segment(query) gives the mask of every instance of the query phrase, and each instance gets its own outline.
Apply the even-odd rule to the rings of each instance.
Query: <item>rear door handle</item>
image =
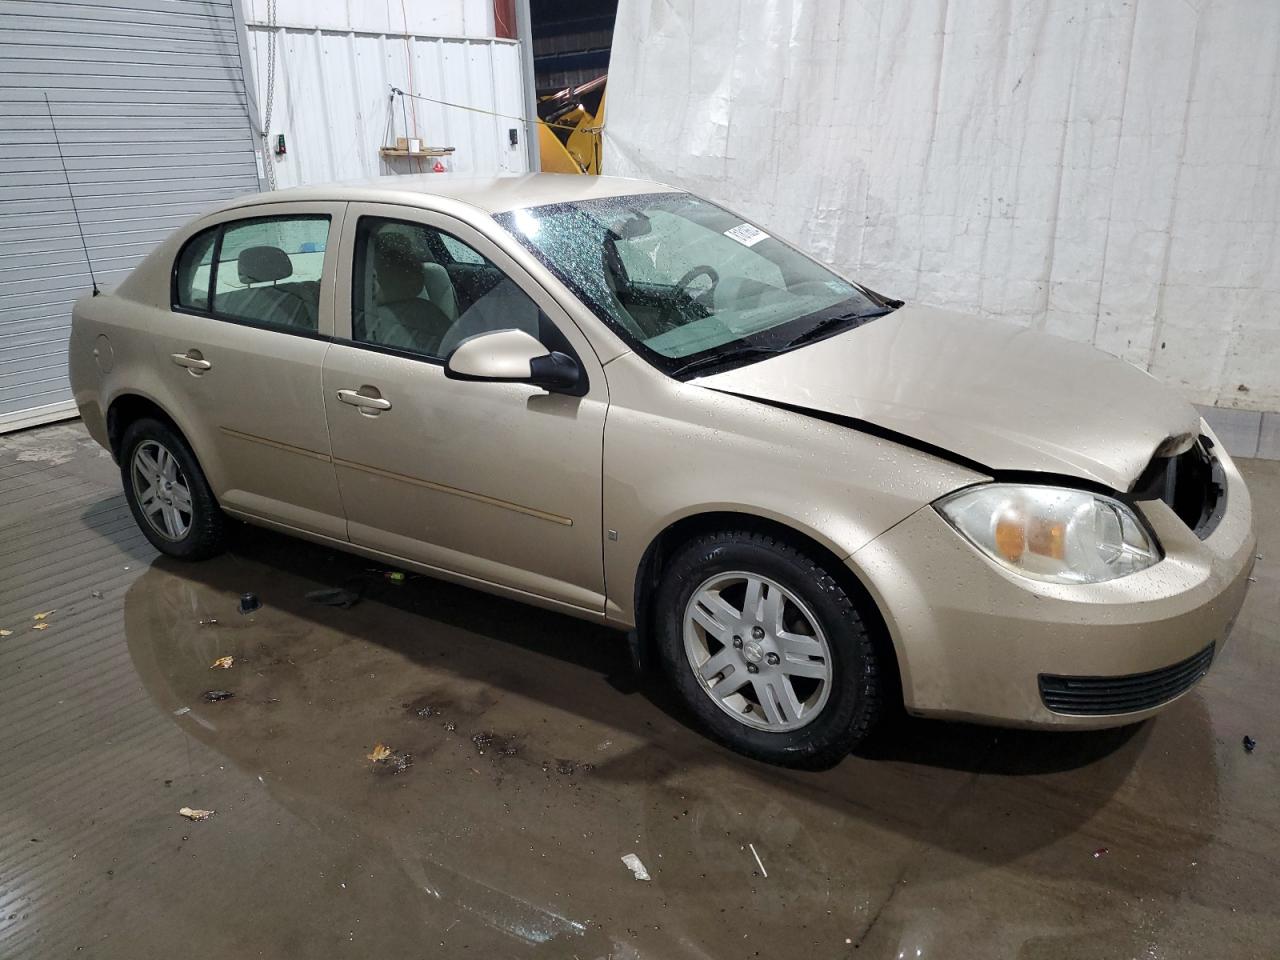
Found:
[[[340,401],[359,407],[375,410],[389,410],[392,406],[391,402],[385,398],[365,395],[355,390],[341,389],[337,391],[337,396]]]
[[[198,350],[193,349],[184,354],[179,353],[171,354],[171,358],[174,363],[187,369],[193,373],[208,371],[212,366],[211,362],[204,359]]]

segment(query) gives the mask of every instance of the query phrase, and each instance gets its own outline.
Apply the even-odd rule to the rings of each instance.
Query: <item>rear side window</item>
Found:
[[[228,223],[194,237],[181,251],[175,269],[174,305],[209,313],[218,318],[302,333],[315,333],[319,326],[320,281],[329,231],[329,216],[320,215],[259,218]]]

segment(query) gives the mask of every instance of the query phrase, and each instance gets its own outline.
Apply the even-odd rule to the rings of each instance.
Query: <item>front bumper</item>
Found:
[[[1119,679],[1173,668],[1214,645],[1213,658],[1221,656],[1233,621],[1244,600],[1256,550],[1249,493],[1233,462],[1222,456],[1228,491],[1226,511],[1211,535],[1203,542],[1160,500],[1140,503],[1166,554],[1162,561],[1142,572],[1102,584],[1066,585],[1037,582],[1011,573],[980,554],[930,506],[922,509],[855,553],[848,562],[879,604],[897,651],[906,708],[915,714],[1024,726],[1104,727],[1133,722],[1157,713],[1186,691],[1144,709],[1076,715],[1049,710],[1042,695],[1042,676]]]

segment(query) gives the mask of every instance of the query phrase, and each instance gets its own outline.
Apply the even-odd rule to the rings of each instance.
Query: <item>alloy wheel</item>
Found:
[[[829,696],[833,677],[830,645],[818,619],[796,595],[773,580],[754,573],[735,571],[713,575],[695,590],[686,607],[683,626],[684,644],[688,661],[704,692],[721,708],[743,724],[770,732],[785,732],[805,726],[819,715]]]
[[[181,540],[190,532],[193,515],[192,495],[187,479],[174,455],[162,444],[154,440],[145,440],[135,448],[131,464],[134,491],[142,513],[152,528],[165,539],[176,541]]]

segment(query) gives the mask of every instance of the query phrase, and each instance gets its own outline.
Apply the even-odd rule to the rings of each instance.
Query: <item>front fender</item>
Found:
[[[837,424],[666,378],[632,354],[607,365],[612,401],[607,420],[603,456],[604,559],[609,618],[627,626],[635,623],[634,584],[649,545],[674,524],[702,513],[733,513],[762,518],[798,532],[842,560],[926,504],[951,491],[984,478],[978,473],[934,456]]]

